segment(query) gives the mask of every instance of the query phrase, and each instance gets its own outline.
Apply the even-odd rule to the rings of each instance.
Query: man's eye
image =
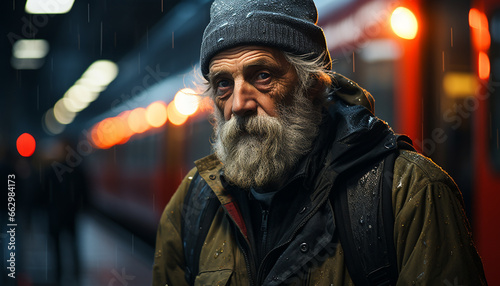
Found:
[[[226,88],[230,86],[230,82],[227,80],[221,80],[217,82],[217,88]]]
[[[270,78],[271,75],[269,73],[265,72],[262,72],[258,74],[258,79],[263,80]]]

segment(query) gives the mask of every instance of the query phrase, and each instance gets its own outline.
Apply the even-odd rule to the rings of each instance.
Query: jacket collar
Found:
[[[331,166],[339,174],[355,169],[361,165],[365,166],[375,161],[379,160],[388,153],[393,151],[397,147],[396,140],[397,137],[387,123],[373,115],[370,111],[361,106],[352,106],[347,104],[342,101],[338,101],[330,107],[329,112],[335,129],[334,139],[329,149],[325,162],[325,166]]]
[[[217,197],[221,204],[240,230],[240,231],[248,242],[248,232],[240,210],[235,200],[232,195],[228,193],[226,189],[222,185],[221,176],[222,164],[214,154],[213,154],[194,162],[199,174],[213,191]]]

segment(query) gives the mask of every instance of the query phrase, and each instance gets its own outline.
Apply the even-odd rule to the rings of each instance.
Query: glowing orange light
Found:
[[[488,50],[490,47],[491,43],[491,39],[489,31],[484,29],[481,29],[481,30],[473,32],[473,42],[477,49],[480,50]]]
[[[187,120],[188,116],[182,114],[176,109],[175,104],[173,101],[168,105],[167,111],[170,122],[175,125],[180,125],[184,124]]]
[[[95,147],[102,149],[104,148],[104,146],[100,140],[98,132],[99,132],[99,122],[92,127],[90,134],[90,138]]]
[[[126,126],[125,128],[126,123],[121,120],[122,119],[115,117],[111,118],[112,128],[110,135],[110,140],[112,145],[121,144],[124,139],[125,139],[126,135]]]
[[[34,153],[36,146],[36,142],[34,138],[31,134],[27,133],[22,133],[18,138],[16,142],[17,149],[20,155],[24,157],[29,157]]]
[[[111,117],[103,120],[97,124],[92,128],[90,136],[93,143],[97,148],[106,149],[118,144],[122,144],[128,141],[129,137],[130,137],[127,124],[122,118],[116,117]]]
[[[149,127],[149,126],[146,120],[146,109],[141,107],[133,110],[132,110],[127,119],[128,125],[131,130],[136,133],[142,133],[146,131]]]
[[[153,127],[160,127],[164,125],[167,121],[167,108],[166,104],[160,101],[156,101],[149,105],[146,110],[146,120],[149,125]]]
[[[469,12],[469,24],[471,28],[472,36],[472,41],[475,47],[479,50],[486,50],[490,48],[491,42],[491,36],[490,36],[488,20],[486,15],[475,8],[472,8]]]
[[[416,37],[418,30],[418,22],[416,17],[411,10],[403,7],[397,7],[393,12],[391,16],[391,26],[395,34],[400,37],[404,39],[413,39]]]
[[[127,142],[134,133],[135,132],[131,130],[128,124],[128,116],[130,115],[131,111],[125,111],[121,113],[116,117],[116,118],[121,121],[123,128],[124,133],[122,139],[116,144],[123,144]]]
[[[489,78],[490,74],[490,62],[489,58],[487,54],[483,52],[479,52],[478,61],[478,74],[479,78],[485,80]]]
[[[476,8],[472,8],[469,12],[469,23],[470,27],[478,29],[481,27],[481,14]]]
[[[469,12],[469,23],[470,27],[477,29],[484,29],[488,30],[488,25],[489,27],[487,16],[482,12],[475,8],[471,8]]]
[[[105,149],[112,147],[113,145],[112,133],[114,128],[112,120],[110,118],[106,118],[99,123],[97,131],[98,140],[101,144],[102,148]]]

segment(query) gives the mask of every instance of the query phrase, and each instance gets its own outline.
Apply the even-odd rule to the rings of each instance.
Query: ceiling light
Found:
[[[76,84],[69,88],[68,90],[64,96],[64,97],[73,99],[74,100],[83,103],[87,103],[87,105],[84,108],[89,105],[88,104],[89,103],[95,101],[99,95],[99,93],[91,91],[85,86],[77,84]]]
[[[45,113],[42,126],[43,126],[46,133],[50,135],[55,135],[59,134],[63,132],[65,128],[65,125],[59,123],[55,118],[54,114],[54,110],[51,108]]]
[[[35,40],[19,40],[14,43],[13,48],[13,57],[19,59],[40,59],[44,58],[47,54],[49,50],[49,45],[47,41],[42,39],[37,39]]]
[[[74,0],[28,0],[25,7],[25,12],[33,14],[63,14],[69,12],[73,6]]]
[[[74,119],[77,113],[67,110],[63,102],[63,99],[60,99],[55,105],[53,110],[55,119],[61,124],[62,124],[66,125],[71,123]]]
[[[111,83],[116,77],[118,73],[118,66],[114,63],[110,61],[106,60],[100,60],[93,63],[85,72],[82,76],[82,79],[86,79],[90,83],[95,86],[100,86],[105,87]]]

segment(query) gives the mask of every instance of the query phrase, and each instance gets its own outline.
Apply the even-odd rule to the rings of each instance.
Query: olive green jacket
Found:
[[[415,152],[402,150],[395,163],[392,193],[392,200],[395,219],[394,226],[394,236],[399,272],[398,285],[486,285],[481,262],[471,237],[470,228],[464,212],[461,194],[453,181],[444,171],[431,161]],[[193,177],[197,170],[218,197],[223,207],[232,199],[224,194],[224,189],[219,178],[219,172],[222,166],[218,160],[212,155],[196,162],[197,167],[189,172],[166,207],[161,218],[158,229],[153,271],[153,285],[187,285],[184,275],[185,262],[181,234],[183,200]],[[194,285],[249,285],[250,279],[244,255],[235,240],[234,223],[222,208],[216,215],[205,241],[200,257],[199,271]],[[344,256],[341,244],[336,244],[332,255],[323,259],[317,259],[315,264],[299,280],[293,279],[285,284],[298,285],[353,285],[344,261]]]

